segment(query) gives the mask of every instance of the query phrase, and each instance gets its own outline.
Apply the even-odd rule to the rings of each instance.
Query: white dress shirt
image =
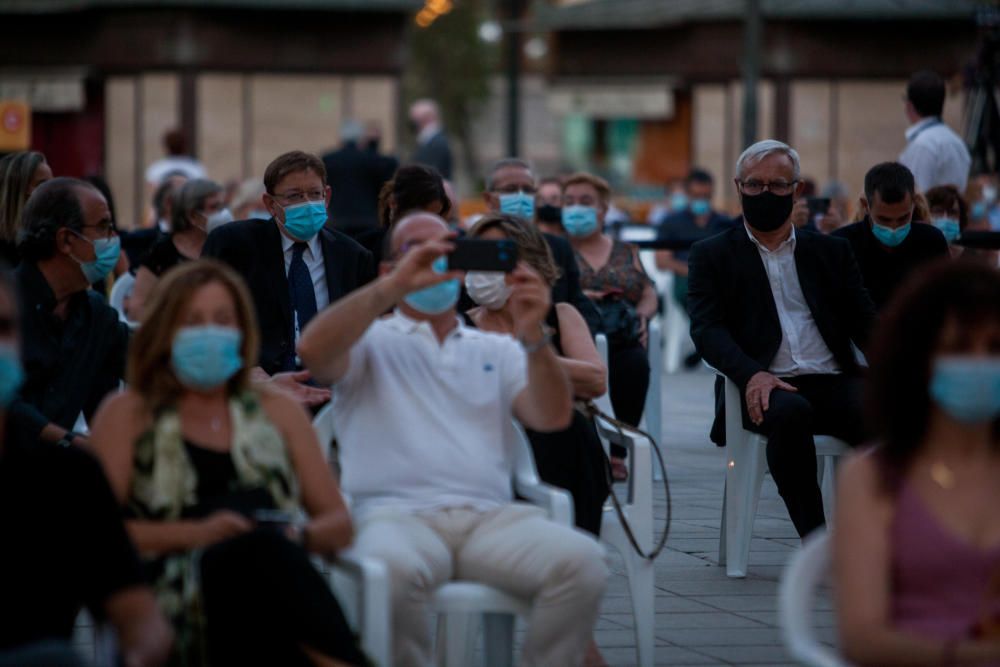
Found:
[[[917,192],[923,192],[938,185],[955,185],[961,193],[966,190],[971,161],[970,153],[964,141],[949,127],[937,117],[923,119],[909,127],[906,131],[907,146],[900,155],[899,161],[913,173]]]
[[[754,237],[747,227],[747,234],[758,250],[766,272],[776,308],[782,332],[782,341],[769,369],[770,373],[782,377],[812,374],[827,374],[840,372],[833,354],[821,336],[802,291],[795,262],[796,233],[793,227],[789,238],[773,251],[769,250]]]
[[[514,400],[527,384],[527,357],[521,345],[509,336],[486,332],[459,323],[441,343],[428,323],[413,320],[398,312],[374,322],[351,350],[347,374],[333,386],[332,410],[340,449],[341,485],[352,500],[352,512],[359,516],[375,508],[391,508],[408,512],[427,512],[442,508],[465,507],[485,511],[512,501],[511,480],[514,462],[512,410]]]
[[[303,260],[309,271],[313,286],[318,313],[324,309],[329,303],[329,296],[325,273],[325,267],[319,233],[308,242],[303,254]],[[283,250],[285,271],[287,276],[293,256],[293,247],[296,242],[283,233],[281,235]],[[299,341],[300,328],[296,320],[295,325],[295,343]]]

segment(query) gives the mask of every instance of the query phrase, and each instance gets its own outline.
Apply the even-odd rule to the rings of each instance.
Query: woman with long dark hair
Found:
[[[1000,664],[1000,484],[1000,272],[975,262],[961,261],[936,264],[902,288],[890,304],[868,354],[872,363],[866,400],[877,445],[845,462],[840,473],[834,540],[838,618],[843,650],[852,662],[864,665],[907,665]]]

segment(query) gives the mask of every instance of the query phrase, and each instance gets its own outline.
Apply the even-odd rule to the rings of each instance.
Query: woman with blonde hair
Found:
[[[257,327],[247,290],[236,274],[218,262],[203,260],[184,264],[165,275],[150,297],[148,316],[131,342],[127,375],[129,388],[107,400],[93,421],[92,440],[117,498],[126,505],[128,529],[140,552],[148,558],[161,608],[173,620],[177,634],[177,664],[248,664],[319,665],[366,664],[332,594],[309,560],[308,552],[329,556],[350,544],[353,525],[304,409],[287,396],[250,385],[250,370],[256,365]],[[300,522],[302,508],[310,518]]]

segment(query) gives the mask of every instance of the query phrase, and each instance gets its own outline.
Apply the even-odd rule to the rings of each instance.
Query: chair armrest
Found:
[[[388,569],[383,562],[375,558],[359,556],[348,550],[339,554],[328,563],[329,581],[331,588],[336,594],[349,621],[360,636],[362,649],[376,665],[389,666],[391,659],[391,593]]]
[[[609,442],[620,445],[628,451],[627,464],[629,468],[627,511],[637,539],[644,549],[652,549],[653,527],[653,466],[659,463],[654,462],[651,442],[647,437],[636,432],[618,428],[599,415],[595,421],[600,436]]]
[[[571,498],[567,491],[542,483],[530,483],[515,477],[515,490],[517,494],[533,504],[545,509],[550,519],[558,523],[572,528],[574,519]]]

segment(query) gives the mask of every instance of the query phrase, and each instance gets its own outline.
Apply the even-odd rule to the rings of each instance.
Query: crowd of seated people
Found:
[[[390,581],[394,665],[424,667],[434,658],[428,607],[436,589],[453,578],[485,583],[532,602],[521,665],[603,665],[592,634],[609,572],[598,538],[610,479],[625,479],[624,450],[604,452],[593,422],[575,403],[608,394],[617,418],[639,426],[650,377],[646,332],[659,298],[635,247],[604,232],[613,193],[605,180],[588,173],[539,180],[530,164],[516,156],[494,163],[485,178],[486,215],[460,231],[450,186],[432,166],[404,163],[363,208],[379,211],[379,224],[353,237],[335,229],[330,198],[345,197],[318,156],[294,149],[271,160],[260,182],[245,184],[234,221],[224,186],[168,171],[151,185],[156,226],[120,234],[110,197],[89,181],[55,176],[40,153],[13,154],[0,160],[0,250],[13,268],[0,272],[0,510],[17,540],[0,552],[0,665],[87,664],[72,653],[73,620],[81,607],[115,629],[122,665],[369,665],[315,559],[348,549],[385,562]],[[737,384],[744,427],[765,436],[768,466],[797,533],[804,538],[828,522],[816,474],[814,435],[831,434],[857,448],[841,472],[834,544],[842,650],[861,665],[1000,662],[1000,524],[989,509],[1000,503],[1000,282],[994,254],[961,248],[962,234],[989,219],[989,208],[951,184],[936,184],[923,192],[903,162],[884,162],[867,170],[855,224],[801,225],[805,184],[797,151],[768,139],[746,148],[735,166],[736,219],[713,210],[713,177],[693,169],[657,231],[661,239],[693,241],[691,248],[660,255],[660,266],[678,273],[676,298],[688,311],[697,355],[718,372],[712,441],[724,445],[723,376]],[[541,478],[572,496],[575,527],[559,525],[512,494],[517,422],[526,430]],[[460,234],[483,241],[512,241],[520,258],[511,272],[450,270],[446,260]],[[326,462],[309,417],[329,404],[338,444],[338,474]],[[127,268],[136,276],[124,323],[106,299],[105,280]],[[608,368],[596,351],[595,332],[611,343]]]

